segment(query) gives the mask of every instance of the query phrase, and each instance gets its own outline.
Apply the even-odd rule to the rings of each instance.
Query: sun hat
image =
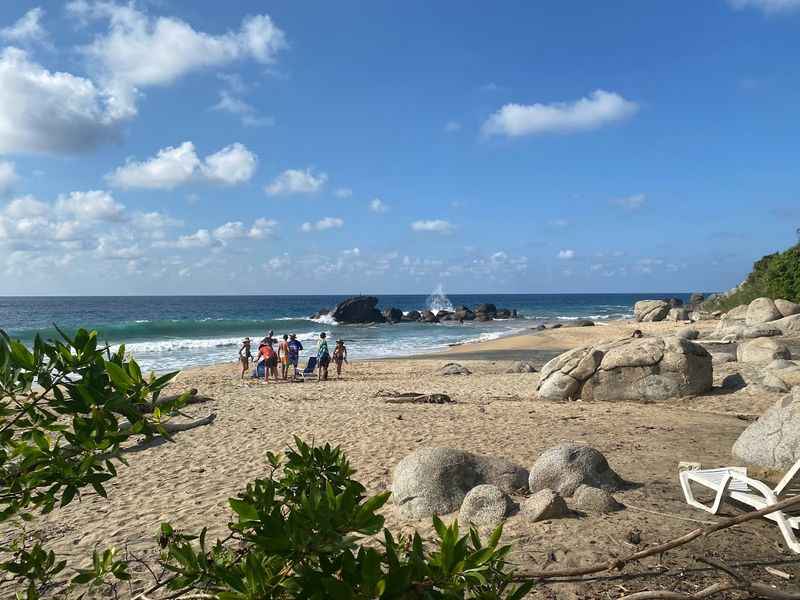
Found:
[[[249,337],[246,337],[243,339],[243,343],[250,343],[250,341],[251,341]]]

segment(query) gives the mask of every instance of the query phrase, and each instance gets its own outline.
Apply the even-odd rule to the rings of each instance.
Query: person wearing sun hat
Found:
[[[241,366],[241,379],[244,379],[245,372],[249,370],[250,361],[252,360],[253,356],[251,352],[251,341],[249,337],[245,337],[242,341],[242,344],[239,350],[239,359]]]
[[[340,339],[336,341],[336,344],[332,356],[334,362],[336,367],[337,375],[337,379],[340,379],[342,370],[343,363],[347,363],[347,350],[344,344],[344,341]]]

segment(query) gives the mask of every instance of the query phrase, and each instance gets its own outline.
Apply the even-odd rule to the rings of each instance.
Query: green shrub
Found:
[[[785,251],[769,255],[763,257],[754,264],[753,269],[739,289],[731,295],[716,297],[704,303],[704,308],[711,310],[729,310],[739,305],[746,304],[759,297],[781,298],[795,302],[800,302],[800,243]]]
[[[267,477],[248,483],[244,491],[229,502],[235,518],[229,523],[229,535],[208,548],[205,528],[196,536],[183,534],[164,522],[159,533],[163,565],[173,575],[153,587],[168,589],[170,599],[193,593],[222,600],[313,599],[520,599],[529,591],[533,584],[515,585],[507,558],[510,548],[499,544],[502,528],[495,530],[484,545],[475,529],[461,536],[457,523],[447,526],[434,516],[437,540],[426,544],[419,535],[396,538],[386,529],[378,512],[390,495],[367,496],[340,448],[312,447],[295,438],[295,447],[287,450],[283,458],[267,453]],[[128,565],[112,548],[93,552],[91,568],[68,572],[67,563],[26,534],[25,522],[69,504],[88,487],[105,498],[104,484],[117,475],[114,461],[125,462],[120,453],[121,445],[135,435],[167,437],[163,416],[184,404],[185,396],[166,402],[158,396],[177,373],[144,377],[136,361],[126,356],[124,346],[114,353],[98,342],[96,332],[81,331],[53,342],[36,337],[31,349],[0,331],[0,521],[7,530],[0,543],[0,570],[7,574],[1,584],[14,586],[18,599],[35,600],[69,580],[67,591],[116,596],[118,582],[130,579]]]

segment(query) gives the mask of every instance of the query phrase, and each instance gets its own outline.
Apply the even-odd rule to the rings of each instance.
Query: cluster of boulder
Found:
[[[718,337],[729,341],[795,334],[800,333],[800,304],[780,299],[775,300],[765,297],[755,299],[747,305],[740,305],[722,315],[720,322],[715,332]]]
[[[638,400],[648,402],[701,394],[711,389],[713,382],[712,356],[704,347],[686,338],[677,336],[624,338],[573,349],[554,358],[543,366],[537,389],[539,398],[547,400]]]
[[[673,321],[697,321],[718,318],[722,313],[712,313],[702,310],[702,304],[705,298],[703,294],[693,293],[690,297],[689,302],[685,304],[680,298],[670,298],[658,300],[643,300],[634,304],[634,319],[639,322],[651,322],[668,320]]]
[[[610,467],[604,456],[595,448],[574,444],[563,444],[544,451],[529,470],[506,460],[448,448],[420,448],[402,460],[395,468],[391,496],[405,519],[418,519],[459,511],[459,520],[464,524],[472,524],[479,527],[495,527],[517,510],[526,518],[535,521],[566,516],[575,511],[590,513],[605,513],[624,508],[610,494],[624,488],[625,482]],[[512,500],[514,496],[524,496],[518,504]]]
[[[493,304],[480,304],[473,310],[465,306],[460,306],[451,311],[441,310],[435,313],[430,310],[417,311],[413,310],[406,313],[397,308],[391,307],[381,311],[377,309],[378,298],[371,296],[355,296],[347,299],[339,303],[333,310],[322,309],[310,317],[316,319],[325,316],[329,316],[337,322],[345,324],[414,322],[436,323],[444,321],[490,321],[494,319],[506,319],[517,318],[517,311],[509,309],[499,309]]]

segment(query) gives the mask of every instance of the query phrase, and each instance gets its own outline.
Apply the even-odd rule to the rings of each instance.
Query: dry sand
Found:
[[[175,443],[156,444],[128,455],[129,464],[110,485],[108,500],[86,492],[79,501],[40,520],[52,548],[77,560],[95,547],[113,544],[149,561],[156,559],[155,536],[162,520],[192,532],[209,525],[211,537],[224,534],[229,512],[226,500],[265,472],[265,452],[285,449],[293,437],[342,445],[370,493],[390,489],[392,468],[406,455],[421,446],[446,446],[507,458],[529,468],[542,450],[566,440],[587,443],[603,451],[616,472],[639,486],[616,496],[629,508],[616,514],[562,519],[531,524],[518,515],[508,519],[504,534],[522,568],[575,566],[628,553],[636,548],[625,540],[631,531],[641,531],[642,547],[674,537],[716,517],[685,506],[677,480],[678,460],[700,461],[705,468],[731,464],[730,447],[751,419],[779,397],[771,394],[723,393],[718,389],[706,396],[658,404],[577,402],[558,404],[539,401],[534,397],[538,374],[505,374],[512,363],[497,356],[518,357],[520,352],[560,351],[597,340],[627,335],[636,327],[648,333],[666,333],[677,326],[669,323],[637,324],[622,322],[599,327],[565,328],[455,348],[439,356],[414,359],[355,362],[346,368],[342,381],[265,384],[251,380],[240,382],[235,363],[187,370],[174,383],[175,390],[195,387],[215,401],[188,407],[185,412],[194,417],[218,413],[215,424],[176,435]],[[752,522],[661,557],[654,557],[629,570],[692,564],[691,556],[721,556],[730,561],[788,558],[776,528],[764,522]],[[617,580],[539,586],[532,598],[618,598],[624,591],[663,587],[692,591],[717,576],[699,572],[679,578]],[[391,405],[374,396],[382,390],[448,393],[457,403],[448,405]],[[387,526],[395,530],[415,528],[430,536],[429,521],[406,522],[391,504],[385,510]],[[453,357],[473,371],[471,376],[437,376],[435,370]],[[769,581],[771,577],[760,566],[751,570],[756,579]],[[149,575],[138,572],[134,587],[148,585]],[[714,377],[717,384],[732,368],[725,364]],[[800,577],[797,566],[780,567]]]

